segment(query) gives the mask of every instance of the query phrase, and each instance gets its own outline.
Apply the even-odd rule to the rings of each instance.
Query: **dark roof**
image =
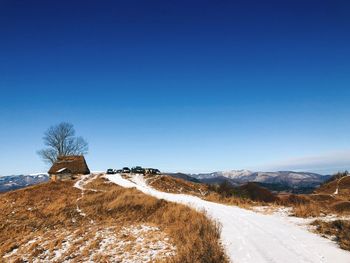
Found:
[[[73,174],[87,174],[91,173],[86,163],[84,156],[61,156],[57,158],[57,160],[52,166],[48,172],[50,174],[55,174],[60,172],[60,170],[63,171],[61,170],[65,168],[68,170]]]

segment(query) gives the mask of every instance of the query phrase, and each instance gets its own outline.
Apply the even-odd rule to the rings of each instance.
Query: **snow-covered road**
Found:
[[[129,188],[134,187],[146,194],[162,199],[187,205],[198,210],[205,210],[210,218],[221,223],[222,227],[221,240],[225,247],[226,251],[232,262],[239,263],[350,263],[350,253],[341,249],[333,242],[308,231],[297,225],[276,214],[270,215],[265,215],[233,206],[224,205],[206,201],[194,196],[179,194],[164,193],[156,190],[147,185],[142,175],[135,175],[129,180],[123,178],[118,174],[113,175],[106,175],[107,179],[123,187]]]

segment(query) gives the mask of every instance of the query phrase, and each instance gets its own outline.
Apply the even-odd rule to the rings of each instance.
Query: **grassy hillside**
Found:
[[[304,217],[317,216],[329,214],[334,214],[339,215],[346,216],[350,215],[350,177],[337,174],[329,180],[316,189],[311,194],[289,195],[280,195],[281,204],[288,206],[292,206],[294,210],[296,216]]]
[[[350,201],[350,176],[345,176],[343,177],[339,177],[341,178],[336,177],[329,181],[325,183],[317,189],[316,188],[315,193],[320,194],[334,194],[338,186],[338,197],[343,198],[349,198]]]
[[[227,260],[219,243],[219,227],[214,223],[208,220],[204,214],[195,211],[185,206],[156,199],[146,195],[134,189],[126,189],[110,183],[100,177],[87,185],[83,195],[81,190],[73,187],[73,182],[51,182],[3,194],[0,199],[0,257],[9,262],[20,262],[24,260],[32,261],[34,259],[62,262],[64,260],[75,262],[94,260],[101,262],[120,262],[124,258],[131,260],[136,260],[135,256],[136,252],[142,255],[151,257],[149,251],[157,252],[151,261],[164,262],[226,262]]]
[[[197,196],[205,200],[226,204],[235,205],[246,208],[251,206],[262,205],[268,203],[273,203],[279,200],[277,196],[272,193],[267,189],[262,187],[255,183],[250,183],[240,186],[233,186],[227,181],[222,182],[220,185],[212,185],[200,183],[195,183],[165,175],[161,176],[147,176],[148,184],[154,188],[164,192],[189,194]]]

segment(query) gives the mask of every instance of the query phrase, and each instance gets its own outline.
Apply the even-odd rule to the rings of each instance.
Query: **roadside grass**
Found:
[[[291,215],[304,218],[317,217],[330,214],[341,215],[350,215],[350,203],[347,198],[343,198],[343,196],[337,197],[327,194],[317,193],[319,194],[285,194],[276,196],[268,190],[253,183],[249,183],[240,187],[235,187],[226,182],[219,185],[208,185],[190,182],[181,179],[168,176],[146,176],[147,182],[150,186],[160,191],[180,194],[180,193],[193,195],[205,200],[212,202],[236,206],[247,209],[253,209],[257,206],[269,206],[272,210],[281,207],[291,207],[292,211]]]
[[[234,205],[242,208],[249,209],[255,206],[273,205],[277,203],[277,198],[273,199],[271,194],[261,190],[261,188],[250,185],[245,188],[238,189],[228,185],[222,192],[220,186],[207,185],[205,184],[189,182],[182,179],[176,178],[166,175],[156,176],[146,176],[147,183],[157,190],[170,193],[183,194],[188,194],[196,196],[207,201],[229,205]]]
[[[169,176],[165,175],[148,175],[144,177],[146,179],[148,184],[154,188],[160,191],[171,193],[176,193],[189,194],[194,195],[200,197],[207,195],[209,191],[207,185],[199,183],[195,183],[187,181],[182,179]]]
[[[10,262],[20,261],[23,257],[20,252],[22,247],[27,244],[26,256],[28,260],[45,255],[44,247],[54,256],[60,247],[62,254],[61,258],[72,258],[76,261],[89,259],[93,253],[95,259],[107,262],[111,259],[101,250],[107,238],[98,234],[108,230],[114,235],[122,231],[123,227],[147,225],[157,227],[160,233],[147,236],[149,243],[156,242],[161,236],[176,248],[176,254],[170,257],[157,259],[156,262],[229,262],[220,243],[220,226],[208,219],[204,213],[200,213],[185,206],[157,199],[146,195],[135,189],[124,189],[100,177],[86,185],[86,189],[96,189],[97,191],[88,190],[84,191],[84,196],[80,199],[81,191],[73,187],[74,182],[70,181],[62,182],[51,182],[7,193],[1,195],[0,206],[0,258],[14,251]],[[121,236],[127,244],[136,240],[130,236]],[[136,247],[124,246],[128,253],[135,252]],[[77,210],[77,205],[87,215],[83,217]],[[66,250],[61,249],[66,246]]]
[[[350,251],[350,221],[348,220],[338,220],[327,222],[319,220],[315,220],[312,224],[312,225],[316,226],[316,231],[321,234],[327,237],[330,237],[336,241],[342,249]]]
[[[308,203],[306,204],[297,204],[292,206],[293,210],[292,215],[298,217],[306,218],[311,217],[319,217],[321,214],[321,210],[319,205],[315,203]]]
[[[249,183],[239,187],[232,186],[229,182],[224,182],[219,185],[209,185],[191,182],[165,175],[161,176],[156,176],[146,176],[147,182],[150,186],[160,191],[180,194],[180,193],[193,195],[207,201],[229,205],[237,206],[242,208],[255,210],[255,207],[265,207],[264,210],[270,213],[282,207],[291,208],[291,216],[306,218],[323,216],[327,215],[350,216],[350,196],[343,194],[336,196],[324,193],[318,189],[315,194],[283,194],[275,195],[265,188],[253,183]],[[349,178],[343,178],[342,187],[342,193],[347,193],[347,186]],[[320,188],[326,187],[327,191],[331,191],[329,185],[324,185]]]
[[[210,221],[204,213],[200,213],[183,205],[173,203],[151,197],[146,195],[135,189],[126,189],[110,183],[100,178],[87,185],[88,188],[100,189],[100,186],[107,191],[106,193],[94,192],[85,197],[84,202],[80,207],[88,216],[95,215],[100,219],[109,221],[113,220],[122,225],[128,222],[140,223],[147,222],[161,227],[171,237],[177,249],[177,255],[172,259],[167,260],[171,262],[227,262],[227,259],[219,242],[220,234],[220,226],[214,222]],[[115,215],[119,215],[117,219]]]
[[[318,217],[327,215],[344,216],[350,216],[350,202],[346,201],[340,201],[339,199],[335,199],[331,202],[325,202],[317,201],[312,199],[307,203],[299,203],[301,204],[291,203],[289,204],[285,202],[282,205],[292,207],[292,216],[300,217],[305,218],[314,217]]]

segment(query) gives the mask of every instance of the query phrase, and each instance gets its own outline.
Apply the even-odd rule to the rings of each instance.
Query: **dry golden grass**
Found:
[[[282,205],[292,207],[294,212],[294,216],[305,217],[315,217],[319,216],[323,214],[325,215],[332,214],[342,216],[350,215],[350,202],[344,196],[340,195],[334,195],[323,193],[319,188],[315,194],[301,194],[297,195],[293,194],[280,196],[280,200],[279,204]],[[329,185],[323,185],[321,188],[329,190]]]
[[[274,207],[283,206],[292,207],[294,216],[301,217],[317,217],[323,214],[350,215],[350,177],[344,178],[339,182],[339,195],[333,195],[337,185],[335,181],[325,184],[315,191],[315,194],[287,194],[276,196],[272,195],[269,191],[254,184],[248,184],[232,190],[236,193],[229,196],[217,192],[211,189],[213,188],[203,184],[190,182],[181,179],[168,176],[148,176],[148,182],[152,187],[161,191],[173,193],[182,193],[194,195],[208,201],[225,204],[238,206],[249,210],[255,206],[267,206]]]
[[[195,195],[201,197],[206,195],[209,191],[207,186],[203,184],[190,182],[182,179],[169,176],[165,175],[155,175],[157,176],[151,175],[145,176],[146,179],[148,184],[154,188],[160,191],[172,193],[179,193]]]
[[[309,203],[305,204],[297,204],[293,206],[293,216],[301,217],[303,218],[312,217],[316,217],[320,216],[321,212],[319,205],[314,203]]]
[[[335,240],[339,245],[342,249],[349,250],[350,252],[350,221],[340,220],[339,220],[328,222],[317,220],[312,223],[312,225],[316,226],[316,230],[321,234],[330,237],[334,237]]]
[[[335,201],[331,206],[331,210],[334,211],[339,214],[345,215],[349,215],[350,213],[350,202],[348,201]]]
[[[220,195],[218,192],[210,190],[208,186],[204,184],[198,183],[189,182],[179,178],[175,178],[170,176],[163,175],[161,176],[146,176],[147,183],[152,187],[160,191],[179,194],[180,193],[193,195],[205,200],[212,202],[230,205],[233,205],[248,209],[252,208],[254,206],[259,206],[266,205],[266,202],[258,201],[251,200],[250,198],[245,198],[238,196],[228,196]]]
[[[72,182],[59,182],[57,183],[47,183],[7,193],[2,195],[0,201],[0,245],[0,255],[1,255],[25,242],[32,233],[40,233],[58,228],[65,228],[78,226],[78,224],[72,222],[70,218],[79,217],[76,208],[75,200],[80,196],[80,191],[72,187]]]
[[[345,178],[336,179],[331,181],[324,184],[315,191],[318,194],[325,194],[332,195],[335,191],[338,185],[339,187],[339,192],[337,196],[338,198],[342,198],[345,200],[346,200],[350,201],[350,177],[343,177]]]
[[[63,242],[63,236],[59,233],[72,233],[83,238],[73,244],[67,254],[72,254],[79,249],[84,242],[91,239],[100,229],[113,228],[116,233],[123,226],[144,224],[157,226],[163,232],[169,236],[171,243],[176,246],[176,256],[166,259],[166,262],[228,262],[219,241],[220,227],[204,215],[185,206],[160,200],[146,195],[134,189],[126,189],[110,183],[102,178],[98,178],[85,187],[91,189],[97,189],[98,191],[85,191],[82,200],[80,190],[73,187],[73,182],[51,182],[1,195],[0,206],[1,213],[0,218],[0,258],[6,254],[37,237],[45,237],[52,242],[48,244],[50,250],[53,250]],[[79,257],[83,258],[99,246],[98,242],[91,242],[74,260],[79,261]],[[40,247],[40,240],[32,244],[32,256],[43,254]],[[96,260],[104,262],[109,260],[99,253]],[[79,214],[76,208],[78,198],[78,207],[85,213],[85,217]]]
[[[308,198],[319,206],[323,213],[327,214],[331,213],[341,215],[350,215],[350,177],[344,177],[342,178],[336,178],[333,180],[322,185],[322,186],[315,190],[315,194],[309,195]],[[338,186],[338,194],[334,194]]]
[[[280,199],[279,204],[285,206],[292,207],[292,215],[297,217],[301,217],[305,218],[310,217],[316,217],[320,216],[321,212],[325,212],[320,210],[320,204],[314,201],[312,201],[308,195],[301,195],[292,194],[288,195],[284,195],[280,196]]]
[[[219,226],[208,220],[204,214],[195,211],[185,206],[150,197],[134,189],[125,189],[112,184],[106,184],[103,179],[99,179],[94,182],[93,188],[100,188],[96,184],[103,185],[104,189],[110,188],[106,193],[93,192],[84,198],[85,202],[81,207],[84,212],[89,216],[94,214],[108,221],[112,220],[123,223],[124,222],[148,222],[162,227],[172,238],[178,250],[177,257],[171,261],[176,262],[225,262],[226,258],[218,242],[220,233]],[[90,184],[86,187],[93,187]],[[91,203],[95,203],[94,207]],[[115,215],[119,215],[118,219]]]

